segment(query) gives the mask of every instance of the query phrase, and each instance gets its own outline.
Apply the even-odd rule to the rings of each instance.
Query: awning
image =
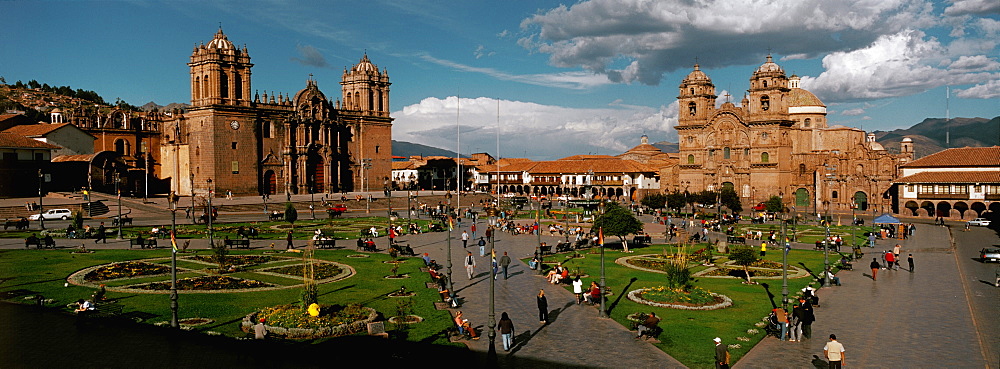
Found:
[[[896,218],[886,213],[883,214],[875,218],[873,222],[875,224],[900,224],[901,222]]]

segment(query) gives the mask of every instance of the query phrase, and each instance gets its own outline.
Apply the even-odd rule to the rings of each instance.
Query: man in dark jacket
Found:
[[[640,338],[646,332],[650,332],[654,331],[658,328],[658,324],[660,320],[655,314],[656,313],[651,312],[647,317],[637,328],[637,337],[635,338]]]
[[[715,346],[715,365],[716,369],[729,369],[729,355],[727,350],[727,346],[721,343],[721,338],[717,337],[713,339]]]
[[[811,338],[811,324],[815,321],[815,317],[812,306],[808,300],[802,299],[800,300],[801,308],[802,336],[807,339]]]

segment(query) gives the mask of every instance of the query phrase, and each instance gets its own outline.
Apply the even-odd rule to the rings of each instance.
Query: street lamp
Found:
[[[123,225],[122,216],[121,192],[120,185],[121,177],[120,179],[120,174],[116,169],[115,176],[115,184],[116,188],[118,209],[117,228],[118,228],[117,235],[118,240],[123,240],[122,231],[122,223]]]
[[[608,318],[605,302],[606,281],[605,276],[605,246],[603,238],[603,230],[600,231],[602,237],[599,238],[600,245],[599,245],[601,253],[600,258],[600,270],[601,274],[600,281],[600,312],[599,316],[603,318]]]
[[[42,173],[42,169],[38,169],[38,178],[39,182],[38,186],[39,190],[39,200],[38,204],[40,229],[45,229],[44,221],[43,208],[43,190],[42,186],[43,184],[44,174]]]
[[[788,254],[790,250],[790,244],[786,235],[787,225],[787,221],[782,218],[782,226],[781,230],[782,234],[782,241],[784,245],[782,264],[782,309],[787,310],[787,298],[789,293],[787,280]]]
[[[176,216],[178,197],[172,190],[168,197],[169,208],[171,212],[171,244],[172,248],[171,257],[171,286],[170,299],[171,319],[170,324],[172,328],[179,328],[178,317],[178,298],[176,286],[177,275],[176,258],[177,251],[176,240]]]
[[[311,219],[315,220],[314,202],[315,184],[315,175],[310,175],[311,178],[309,186],[310,198],[310,206],[309,206],[311,214]]]
[[[488,353],[492,361],[495,360],[496,352],[495,342],[496,334],[495,303],[495,292],[496,268],[494,268],[492,262],[495,255],[495,241],[498,233],[494,231],[490,241],[490,249],[491,261],[489,265],[490,270],[489,287],[490,292],[489,297],[488,333],[489,343]]]
[[[365,194],[366,198],[366,214],[371,212],[370,206],[371,200],[368,194],[368,175],[367,170],[371,169],[372,163],[372,159],[368,158],[364,158],[362,161],[363,179],[362,177],[363,185],[363,190]]]
[[[206,214],[207,222],[207,231],[209,236],[210,242],[210,247],[214,248],[214,236],[212,228],[213,220],[213,215],[212,196],[213,198],[212,184],[213,180],[210,178],[206,180],[208,185],[207,198],[207,210]]]

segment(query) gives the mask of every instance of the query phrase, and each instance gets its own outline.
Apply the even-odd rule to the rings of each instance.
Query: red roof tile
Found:
[[[995,146],[991,147],[974,147],[954,148],[941,151],[924,157],[901,166],[905,168],[929,168],[952,167],[1000,167],[1000,147]]]
[[[14,126],[4,131],[5,132],[29,137],[42,136],[68,125],[70,123],[63,123],[59,124],[38,124],[20,125]]]
[[[659,171],[652,167],[637,162],[632,160],[624,160],[611,157],[613,158],[597,158],[582,160],[571,160],[563,159],[552,161],[547,161],[516,163],[499,168],[501,172],[527,172],[533,174],[553,174],[586,173],[592,170],[595,174],[612,173],[655,173]]]
[[[20,135],[4,132],[0,132],[0,148],[26,148],[49,149],[59,149],[60,147],[39,141]]]

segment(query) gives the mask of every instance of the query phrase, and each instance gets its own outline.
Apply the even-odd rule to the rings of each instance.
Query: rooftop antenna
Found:
[[[950,86],[946,86],[946,123],[945,121],[946,127],[946,148],[950,148],[950,129],[948,125],[950,118]]]
[[[457,142],[456,156],[457,172],[457,180],[456,185],[457,189],[456,200],[456,207],[461,215],[460,196],[462,189],[462,170],[460,138],[460,87],[457,95],[456,114]]]

